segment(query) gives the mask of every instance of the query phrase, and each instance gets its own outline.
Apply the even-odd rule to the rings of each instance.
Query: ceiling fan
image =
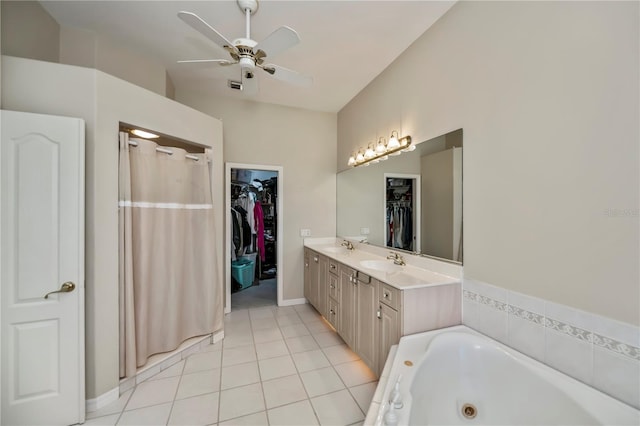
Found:
[[[178,17],[194,29],[199,32],[229,53],[231,59],[206,59],[184,60],[178,61],[178,63],[195,64],[203,64],[216,63],[222,66],[232,66],[239,65],[241,69],[241,83],[239,87],[242,91],[250,94],[257,92],[257,82],[254,73],[255,69],[261,69],[274,78],[287,83],[302,86],[308,86],[312,84],[312,78],[289,69],[273,64],[267,64],[264,60],[269,59],[299,43],[300,39],[296,31],[286,26],[280,27],[260,42],[253,41],[250,35],[250,17],[258,10],[258,0],[237,0],[238,5],[245,15],[246,25],[246,37],[238,38],[231,42],[197,15],[191,12],[184,11],[178,12]],[[237,88],[233,86],[230,81],[230,87]]]

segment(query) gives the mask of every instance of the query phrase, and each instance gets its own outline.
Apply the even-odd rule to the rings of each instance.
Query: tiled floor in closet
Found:
[[[225,341],[207,347],[143,382],[121,396],[117,402],[87,416],[87,425],[341,425],[362,424],[377,384],[374,374],[323,320],[310,305],[279,307],[273,305],[235,310],[225,318]]]

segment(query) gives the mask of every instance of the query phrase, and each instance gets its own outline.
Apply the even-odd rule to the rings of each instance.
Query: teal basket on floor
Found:
[[[239,259],[231,262],[232,270],[231,272],[234,279],[241,285],[242,289],[249,287],[253,284],[253,276],[255,272],[254,265],[254,261],[244,258]]]

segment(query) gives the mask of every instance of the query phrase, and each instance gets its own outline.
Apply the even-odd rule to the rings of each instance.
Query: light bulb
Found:
[[[356,163],[361,163],[365,161],[365,158],[362,152],[360,150],[357,154],[356,159]]]
[[[396,148],[400,147],[400,144],[397,137],[397,132],[395,131],[393,131],[387,145],[387,149],[391,150],[392,149],[396,149]]]
[[[381,137],[378,142],[376,146],[376,153],[381,154],[383,154],[385,151],[386,153],[386,148],[384,140],[385,139]]]
[[[350,154],[352,155],[349,157],[347,165],[350,166],[354,166],[356,164],[356,160],[354,154]]]
[[[375,157],[375,153],[371,146],[372,145],[369,145],[366,150],[364,154],[365,159],[370,159],[374,157]]]

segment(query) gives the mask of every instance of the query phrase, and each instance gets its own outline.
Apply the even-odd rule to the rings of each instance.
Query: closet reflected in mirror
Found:
[[[415,253],[458,263],[463,262],[462,172],[462,157],[463,135],[462,128],[441,136],[416,144],[416,150],[396,156],[390,156],[388,160],[374,164],[352,168],[339,173],[337,177],[337,236],[367,241],[372,245]]]

